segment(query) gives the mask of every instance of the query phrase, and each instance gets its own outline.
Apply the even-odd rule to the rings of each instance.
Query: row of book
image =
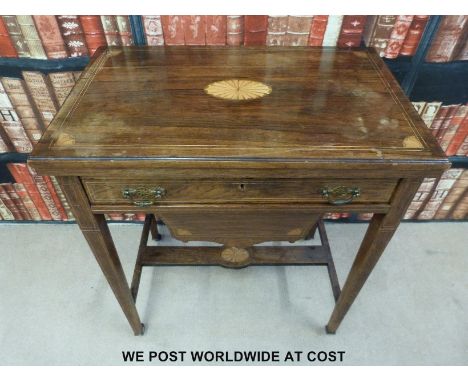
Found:
[[[0,57],[15,57],[45,59],[58,59],[82,56],[92,56],[99,46],[126,46],[133,45],[133,37],[128,16],[43,16],[9,15],[0,17]]]
[[[14,151],[22,153],[27,153],[31,152],[34,144],[38,141],[75,84],[82,72],[59,72],[46,75],[40,72],[30,71],[22,72],[23,79],[6,77],[0,77],[0,153]]]
[[[412,102],[415,108],[427,126],[438,141],[441,147],[448,156],[468,156],[468,104],[444,105],[440,102]]]
[[[184,16],[180,15],[168,16],[149,15],[142,18],[147,45],[218,45],[317,46],[359,47],[362,41],[368,46],[374,47],[382,57],[393,59],[399,56],[411,56],[415,54],[429,19],[428,15],[392,15],[370,16],[359,15],[271,16],[264,15],[252,16],[212,16],[196,15]],[[61,58],[92,55],[99,46],[133,45],[133,38],[128,16],[90,16],[3,16],[0,20],[0,57],[28,57],[44,59]],[[468,59],[467,30],[468,16],[444,16],[427,56],[427,60],[433,62],[442,62]]]
[[[15,183],[0,183],[0,220],[16,221],[20,220],[33,221],[71,221],[75,220],[71,211],[68,203],[55,177],[51,176],[40,176],[31,167],[24,163],[8,163],[8,168],[15,179]],[[123,221],[142,221],[146,218],[144,213],[111,213],[106,216],[108,220]]]

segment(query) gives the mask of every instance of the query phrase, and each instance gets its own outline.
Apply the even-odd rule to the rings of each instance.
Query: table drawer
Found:
[[[139,206],[178,203],[270,203],[289,202],[333,204],[339,205],[353,203],[388,203],[398,180],[394,179],[387,180],[353,179],[301,179],[221,180],[202,179],[172,180],[165,179],[143,180],[127,180],[83,178],[83,183],[92,204],[112,204],[129,205],[134,204]]]

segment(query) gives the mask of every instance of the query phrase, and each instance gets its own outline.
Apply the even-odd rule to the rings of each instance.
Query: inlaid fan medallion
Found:
[[[263,83],[256,81],[237,79],[228,79],[230,80],[217,81],[212,83],[205,87],[205,92],[210,95],[217,98],[231,100],[249,100],[263,97],[271,93],[272,89],[271,87]]]

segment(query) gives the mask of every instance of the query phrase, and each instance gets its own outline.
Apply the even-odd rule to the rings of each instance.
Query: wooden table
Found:
[[[81,229],[135,334],[143,334],[143,328],[135,304],[141,270],[144,265],[216,264],[239,267],[255,264],[327,264],[337,301],[327,327],[329,334],[335,332],[397,228],[404,213],[424,177],[439,177],[449,162],[378,55],[372,50],[343,50],[332,48],[273,47],[237,48],[215,47],[121,47],[99,50],[31,155],[29,163],[40,173],[57,176]],[[320,217],[327,212],[370,212],[374,214],[341,293]],[[147,213],[131,289],[127,282],[104,217],[107,212],[142,212]],[[223,244],[216,247],[189,247],[147,246],[149,232],[158,237],[154,216],[166,223],[173,237],[183,241],[200,240]],[[318,225],[323,246],[259,247],[253,245],[267,241],[295,241],[311,235]]]

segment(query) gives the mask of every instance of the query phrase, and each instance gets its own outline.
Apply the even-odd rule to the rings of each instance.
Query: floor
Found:
[[[134,337],[76,225],[18,224],[0,224],[0,365],[123,365],[122,351],[143,350],[146,364],[181,364],[180,354],[175,362],[148,361],[149,352],[187,351],[183,364],[192,364],[189,351],[221,351],[233,355],[235,351],[277,351],[282,360],[289,351],[303,351],[301,361],[283,364],[322,364],[308,361],[306,355],[312,351],[344,351],[343,361],[334,364],[357,365],[468,365],[468,223],[403,223],[335,336],[325,334],[324,328],[334,304],[326,269],[322,267],[253,267],[233,271],[219,267],[169,267],[144,269],[137,306],[147,329],[144,336]],[[341,285],[344,280],[367,225],[329,223],[327,229]],[[112,224],[111,228],[127,275],[131,274],[141,229],[139,224]]]

